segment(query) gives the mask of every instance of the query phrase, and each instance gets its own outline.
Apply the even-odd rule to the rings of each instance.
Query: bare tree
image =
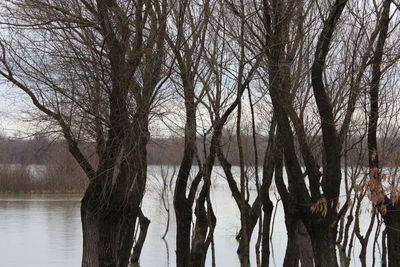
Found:
[[[15,0],[2,4],[6,36],[1,40],[1,76],[27,94],[38,109],[50,120],[55,121],[68,144],[69,150],[89,178],[89,184],[82,201],[81,209],[83,233],[83,251],[82,266],[128,266],[133,240],[134,230],[146,184],[146,145],[149,139],[149,115],[160,88],[164,63],[164,47],[167,7],[166,1],[140,1],[136,2],[71,0],[67,1],[43,1]],[[79,144],[84,137],[97,142],[97,162],[93,165],[81,150]]]
[[[174,205],[177,224],[177,229],[176,242],[177,246],[176,253],[176,266],[188,266],[195,263],[191,255],[191,229],[193,210],[197,189],[202,178],[203,170],[199,163],[199,171],[189,187],[188,184],[191,171],[196,155],[197,116],[196,115],[197,107],[202,98],[204,89],[197,93],[196,82],[200,70],[200,66],[204,50],[205,40],[210,13],[209,1],[195,5],[190,5],[188,1],[181,1],[176,3],[173,9],[173,26],[172,31],[167,38],[168,44],[171,48],[173,57],[176,58],[178,77],[180,81],[178,84],[178,92],[183,98],[185,106],[185,115],[186,117],[184,135],[185,140],[183,154],[176,180],[174,195]],[[198,264],[203,261],[201,256],[197,261]]]
[[[378,144],[377,139],[379,112],[379,95],[382,77],[382,69],[385,44],[389,34],[390,8],[392,1],[384,1],[382,8],[382,14],[380,18],[379,33],[372,60],[371,85],[369,93],[370,107],[368,121],[368,149],[369,169],[370,181],[369,188],[371,192],[370,198],[377,207],[383,218],[386,226],[388,254],[388,262],[389,266],[400,266],[400,253],[399,249],[400,245],[400,211],[400,203],[398,199],[397,182],[391,183],[390,196],[388,196],[384,190],[382,179],[382,171],[379,163],[380,157],[378,151]]]

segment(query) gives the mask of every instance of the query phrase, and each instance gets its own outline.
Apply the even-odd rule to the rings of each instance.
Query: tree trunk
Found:
[[[82,267],[88,267],[101,266],[99,257],[100,251],[99,228],[98,223],[95,217],[90,212],[82,200],[81,211],[81,215],[83,238],[83,248]]]
[[[262,236],[262,240],[261,261],[261,266],[263,267],[267,267],[269,266],[270,246],[269,247],[270,241],[270,230],[271,220],[273,209],[273,205],[272,201],[268,198],[268,200],[263,202],[263,212],[264,214],[263,219]]]
[[[174,203],[176,218],[177,229],[176,236],[176,261],[177,267],[185,267],[189,266],[190,248],[191,234],[191,230],[192,210],[187,201],[175,201]]]
[[[302,267],[314,267],[314,259],[311,240],[306,228],[304,224],[301,220],[298,220],[297,237],[297,241],[299,250],[299,254],[300,262]]]
[[[185,133],[185,144],[183,154],[183,156],[176,181],[174,193],[174,206],[177,226],[176,239],[176,267],[185,267],[189,266],[190,256],[191,228],[192,212],[193,200],[187,198],[188,181],[193,161],[196,151],[196,107],[194,103],[193,87],[189,86],[186,86],[184,91],[185,95],[186,118]],[[191,187],[198,187],[192,183]]]
[[[385,232],[386,230],[387,244],[388,267],[400,267],[400,202],[398,202],[393,205],[392,203],[388,208],[388,210],[384,218],[386,227]]]
[[[361,250],[359,256],[361,264],[362,267],[367,267],[366,261],[367,247],[367,243],[365,244],[361,244]]]
[[[146,114],[135,114],[135,126],[130,133],[130,137],[125,139],[124,146],[130,153],[121,153],[126,159],[122,161],[118,161],[110,167],[107,164],[107,159],[101,162],[96,174],[96,179],[92,179],[81,202],[81,215],[83,235],[83,250],[82,267],[124,267],[128,266],[132,248],[133,246],[136,221],[140,211],[140,206],[144,194],[147,175],[147,153],[146,148],[149,138],[147,123]]]
[[[288,237],[287,246],[283,266],[299,266],[300,262],[302,267],[314,267],[314,260],[312,246],[310,238],[306,229],[302,221],[294,215],[291,215],[294,217],[285,219],[287,221]]]
[[[241,233],[241,237],[239,241],[240,242],[237,251],[241,265],[241,267],[246,267],[250,266],[249,258],[250,248],[250,241],[251,233],[249,233],[249,228],[246,226],[247,216],[243,215],[241,216],[241,220],[242,230],[244,225],[247,229],[247,231],[242,231]]]
[[[382,76],[382,64],[383,60],[385,43],[388,37],[390,18],[390,8],[392,1],[388,0],[383,1],[383,8],[379,25],[380,30],[376,46],[372,60],[372,72],[370,94],[370,109],[368,125],[368,143],[369,159],[370,177],[372,181],[378,185],[370,191],[373,196],[377,196],[385,200],[377,203],[378,210],[382,204],[387,204],[387,213],[381,211],[386,227],[387,241],[388,263],[389,267],[396,267],[400,266],[400,214],[399,210],[400,206],[399,202],[393,204],[383,190],[379,162],[379,158],[377,137],[378,131],[379,109],[380,99],[379,97],[380,83]]]
[[[387,267],[387,245],[386,243],[387,235],[386,228],[382,233],[381,246],[382,244],[382,256],[381,260],[382,264],[381,263],[382,267]]]
[[[314,225],[312,232],[310,234],[314,255],[315,265],[317,267],[325,267],[327,266],[332,267],[336,267],[338,266],[336,254],[336,227],[334,228],[321,222],[319,225]]]
[[[138,211],[134,207],[134,203],[127,203],[125,208],[120,210],[111,211],[105,216],[99,214],[95,206],[91,205],[90,196],[86,194],[82,201],[81,210],[83,233],[83,250],[82,267],[128,267],[130,254],[133,243],[134,227]],[[98,196],[92,196],[96,198]]]
[[[203,213],[205,214],[197,215],[196,216],[196,226],[195,224],[194,234],[190,256],[190,265],[186,265],[188,266],[199,267],[204,267],[205,265],[205,261],[207,250],[205,246],[205,242],[207,235],[208,226],[207,219],[205,212]]]
[[[389,228],[387,224],[386,232],[387,230],[387,241],[388,261],[388,266],[391,267],[399,267],[400,265],[400,233],[398,229],[400,229],[400,228],[392,229],[394,228]],[[400,218],[397,219],[400,220]]]
[[[207,253],[210,244],[213,237],[215,227],[216,223],[216,218],[212,209],[211,204],[208,196],[210,188],[210,180],[205,180],[203,187],[196,202],[196,206],[195,210],[196,220],[193,237],[192,244],[190,255],[190,264],[187,266],[194,267],[204,267]]]
[[[297,245],[297,223],[292,220],[294,219],[290,219],[286,218],[287,236],[288,234],[287,244],[284,261],[283,266],[284,267],[298,267],[299,265],[299,249]]]
[[[140,231],[138,239],[136,241],[131,257],[131,262],[135,263],[138,262],[140,257],[141,253],[147,234],[148,229],[150,222],[150,221],[140,210],[139,215],[139,223]]]

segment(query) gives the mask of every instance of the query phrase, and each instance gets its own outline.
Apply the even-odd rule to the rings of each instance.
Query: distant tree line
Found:
[[[61,140],[53,140],[45,136],[33,138],[12,138],[4,136],[0,138],[0,163],[2,164],[47,165],[51,159],[58,158],[68,152],[65,142]],[[182,159],[184,147],[184,138],[180,137],[168,137],[164,138],[151,138],[147,146],[147,162],[151,165],[178,165]],[[224,144],[222,149],[230,163],[235,166],[240,165],[238,144],[234,141],[236,136],[222,136],[220,141]],[[243,152],[246,166],[255,166],[255,158],[254,151],[252,147],[253,141],[253,137],[248,135],[241,135],[245,149]],[[347,157],[346,163],[350,165],[357,165],[368,166],[368,158],[364,156],[360,160],[359,156],[360,152],[355,150],[351,150],[347,153]],[[397,137],[393,139],[378,139],[379,147],[383,147],[385,143],[390,143],[392,148],[391,151],[397,154],[400,154],[400,141]],[[268,141],[268,136],[257,136],[256,141],[258,149],[258,157],[262,157],[262,151],[266,149]],[[363,142],[364,150],[360,155],[366,155],[366,141],[361,137],[355,137],[349,139],[351,143],[356,143]],[[94,149],[95,145],[86,143],[85,146],[85,154],[94,156]],[[203,149],[204,140],[199,136],[196,141],[198,150]],[[389,166],[393,164],[393,160],[388,159],[382,163],[382,166]],[[318,144],[314,148],[314,153],[322,159],[321,151],[318,151]],[[301,153],[296,143],[296,154]],[[209,140],[206,140],[206,147],[209,147]],[[398,157],[396,164],[400,163],[400,159]],[[258,162],[258,166],[262,166],[262,162]],[[219,165],[218,158],[216,164]],[[321,141],[319,136],[319,143]]]

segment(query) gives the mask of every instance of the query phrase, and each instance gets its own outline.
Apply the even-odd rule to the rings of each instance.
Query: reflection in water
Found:
[[[168,243],[165,239],[164,237],[163,239],[162,239],[165,245],[167,258],[167,267],[171,266],[170,265],[170,261],[169,258],[170,260],[169,249]]]
[[[270,252],[272,260],[272,264],[273,266],[277,266],[276,263],[274,249],[274,248],[271,238],[270,240]]]

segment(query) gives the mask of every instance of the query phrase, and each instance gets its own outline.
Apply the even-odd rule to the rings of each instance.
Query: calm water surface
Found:
[[[80,200],[79,196],[60,196],[52,195],[34,196],[12,195],[0,195],[0,266],[9,267],[17,267],[26,266],[37,267],[52,266],[56,267],[77,266],[80,264],[82,240],[80,217]]]

